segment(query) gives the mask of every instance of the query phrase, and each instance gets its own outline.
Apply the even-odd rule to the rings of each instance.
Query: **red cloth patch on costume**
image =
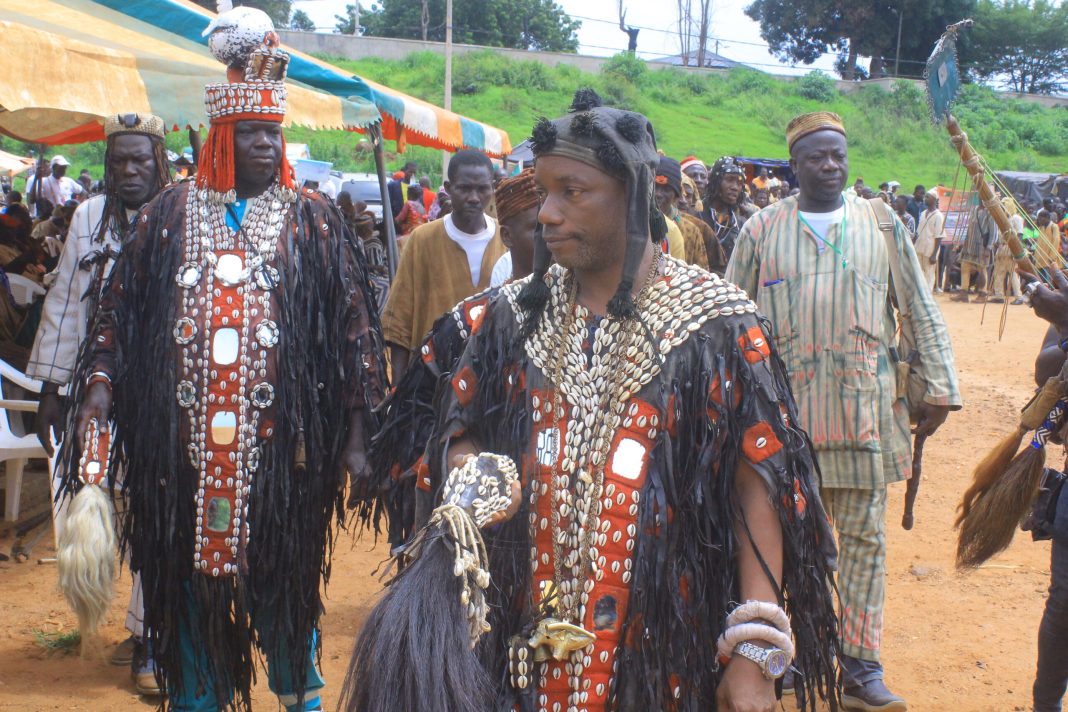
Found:
[[[428,365],[433,363],[435,359],[435,353],[432,340],[428,339],[421,348],[421,357],[424,363],[428,364]]]
[[[477,380],[473,371],[470,366],[466,366],[454,376],[452,380],[452,386],[460,406],[465,407],[470,404],[475,394],[477,386]]]
[[[750,329],[738,339],[738,343],[748,363],[753,364],[769,358],[771,354],[770,347],[762,330],[759,326],[755,326]]]
[[[424,456],[421,456],[412,467],[416,475],[416,486],[421,490],[429,492],[431,489],[431,482],[429,469]]]
[[[665,428],[669,436],[673,438],[677,435],[677,429],[676,398],[673,393],[669,398],[667,403],[667,407]]]
[[[776,454],[782,450],[783,446],[768,423],[760,422],[748,429],[743,437],[742,450],[747,459],[753,463],[759,463]]]
[[[464,319],[468,326],[471,335],[476,334],[481,326],[487,309],[488,299],[484,297],[464,304]]]
[[[728,369],[725,373],[726,379],[724,383],[718,374],[714,375],[709,391],[709,403],[707,409],[707,414],[712,423],[716,423],[718,419],[718,409],[713,404],[723,407],[725,403],[725,391],[730,389],[733,408],[737,409],[741,404],[743,396],[741,386],[732,380],[731,373]]]

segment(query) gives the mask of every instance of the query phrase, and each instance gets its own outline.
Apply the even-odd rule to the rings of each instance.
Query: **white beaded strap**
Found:
[[[785,611],[777,605],[766,601],[750,600],[734,609],[726,619],[726,628],[756,620],[764,620],[788,636],[792,636],[792,628],[788,617]]]
[[[743,623],[726,629],[717,642],[717,651],[720,658],[731,658],[738,644],[745,641],[758,640],[768,643],[784,651],[791,660],[794,656],[795,650],[793,642],[789,636],[781,631],[771,626],[758,623]]]

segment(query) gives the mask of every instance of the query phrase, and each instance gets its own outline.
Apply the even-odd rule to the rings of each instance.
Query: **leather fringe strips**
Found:
[[[700,330],[685,344],[687,363],[675,377],[660,376],[665,387],[651,396],[663,413],[673,394],[679,419],[675,438],[661,433],[640,502],[637,530],[644,533],[635,552],[631,598],[620,639],[631,642],[621,648],[607,708],[613,712],[708,712],[716,709],[715,692],[721,676],[714,645],[729,611],[740,598],[734,563],[739,544],[734,531],[739,508],[734,492],[734,473],[742,436],[742,418],[758,397],[735,332],[715,344]],[[529,474],[525,471],[523,506],[510,521],[484,532],[492,579],[487,594],[492,629],[481,638],[475,650],[478,662],[468,655],[445,661],[421,655],[423,650],[442,648],[441,640],[466,627],[463,609],[446,590],[451,575],[435,574],[433,561],[411,566],[393,585],[400,591],[435,587],[439,607],[421,630],[416,622],[427,613],[423,595],[390,595],[383,602],[391,618],[406,631],[404,636],[379,636],[380,647],[358,647],[347,684],[349,691],[374,681],[373,699],[376,710],[467,712],[468,708],[444,706],[440,696],[412,699],[410,692],[447,674],[475,680],[478,663],[493,684],[490,711],[537,710],[537,685],[519,693],[508,684],[508,638],[532,628],[535,614],[530,579]],[[817,508],[819,475],[805,432],[779,421],[770,424],[788,456],[771,495],[783,528],[784,559],[782,601],[791,618],[797,645],[796,701],[801,710],[816,710],[818,697],[838,709],[837,666],[838,626],[833,604],[833,545],[821,506]],[[529,362],[518,335],[522,330],[505,299],[491,301],[481,328],[464,355],[464,364],[473,368],[479,384],[468,410],[478,414],[464,432],[484,449],[511,457],[517,463],[530,462],[530,396],[522,380],[509,386],[509,375],[527,372]],[[454,412],[441,412],[427,459],[439,482],[447,475],[446,453],[450,438],[459,436],[465,427]],[[713,383],[730,384],[729,372],[742,381],[740,408],[722,408],[708,399]],[[774,355],[770,361],[778,400],[788,406],[792,424],[797,412],[782,362]],[[809,501],[808,516],[796,516],[795,493]],[[375,625],[386,625],[384,610],[371,615]],[[736,394],[723,385],[723,403],[731,403]],[[350,712],[373,708],[349,704]],[[708,408],[716,406],[719,417],[710,417]],[[671,511],[672,518],[657,517],[657,513]]]
[[[369,345],[348,340],[348,304],[355,290],[362,290],[367,304],[373,304],[362,251],[335,208],[303,195],[288,217],[288,249],[280,252],[281,289],[274,435],[260,446],[263,453],[248,502],[247,574],[215,578],[193,571],[196,470],[190,465],[176,399],[176,349],[172,332],[179,291],[174,282],[182,257],[181,236],[187,193],[194,185],[187,183],[165,189],[147,209],[148,222],[138,221],[137,232],[116,263],[107,289],[125,292],[113,314],[119,351],[113,410],[115,456],[111,460],[111,483],[120,476],[126,508],[121,539],[132,569],[142,573],[146,636],[157,661],[157,678],[164,690],[195,688],[213,693],[221,709],[251,711],[250,690],[255,678],[253,643],[263,652],[285,650],[291,664],[287,679],[304,681],[312,637],[322,610],[319,580],[328,578],[335,529],[343,525],[345,472],[341,456],[349,426],[351,383],[359,383],[368,406],[362,410],[367,435],[375,432],[378,420],[371,407],[379,397],[359,354]],[[183,680],[177,630],[187,630],[206,660],[207,679]],[[72,402],[80,402],[90,362],[82,351]],[[379,374],[385,374],[377,321],[372,309],[372,340]],[[295,447],[301,433],[306,445],[306,470],[293,467]],[[77,448],[64,448],[68,473],[77,473]],[[328,222],[332,238],[324,241],[320,226]],[[65,489],[75,492],[78,483],[68,474]],[[75,440],[69,427],[63,444]]]

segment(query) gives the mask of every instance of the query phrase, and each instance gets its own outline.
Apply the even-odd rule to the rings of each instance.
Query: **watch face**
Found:
[[[773,650],[769,652],[765,665],[766,675],[771,679],[778,679],[784,675],[789,665],[789,659],[785,652],[781,650]]]

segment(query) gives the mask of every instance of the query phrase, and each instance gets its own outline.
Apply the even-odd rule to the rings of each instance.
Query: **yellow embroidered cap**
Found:
[[[834,112],[820,111],[804,114],[796,117],[790,121],[786,128],[786,136],[788,144],[788,149],[792,149],[795,142],[801,138],[817,131],[826,130],[833,130],[845,136],[846,132],[841,118]]]

